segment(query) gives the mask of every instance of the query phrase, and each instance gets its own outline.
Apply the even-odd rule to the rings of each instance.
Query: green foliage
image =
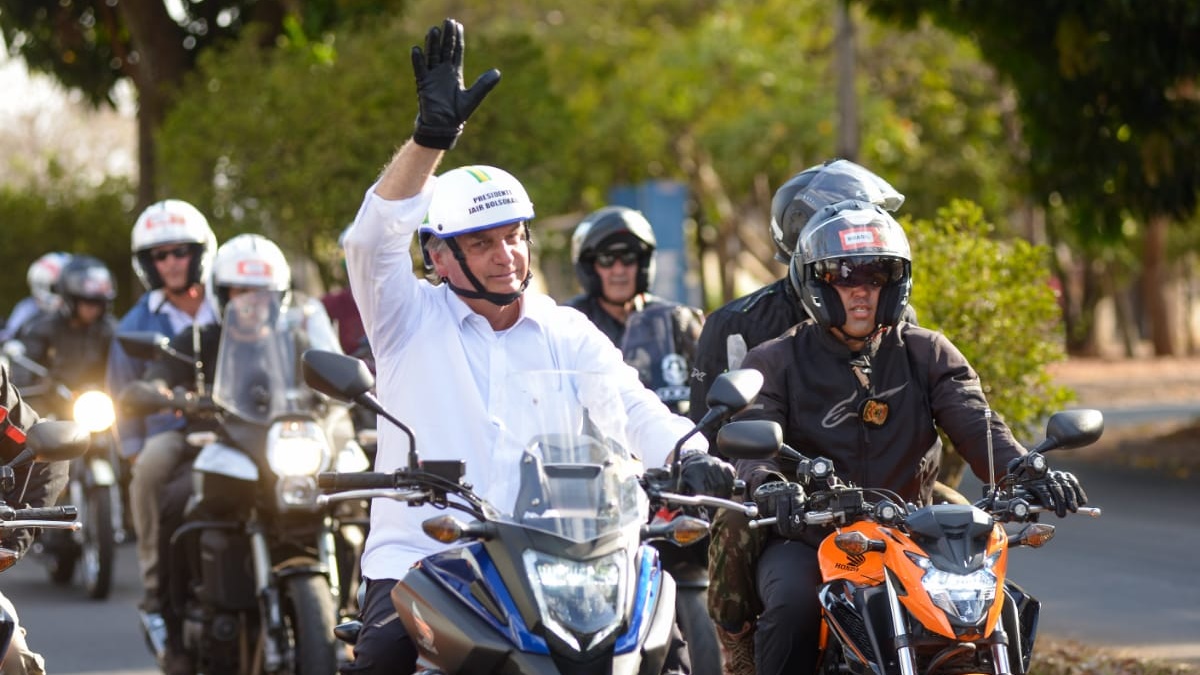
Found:
[[[914,22],[925,13],[948,28],[969,36],[978,43],[984,56],[1017,88],[1025,141],[1034,149],[1028,164],[1031,190],[1045,201],[1056,193],[1084,217],[1078,219],[1085,236],[1119,238],[1128,213],[1140,219],[1165,214],[1185,219],[1196,210],[1200,186],[1200,106],[1196,105],[1195,84],[1200,72],[1200,52],[1195,48],[1200,31],[1200,12],[1193,0],[1164,0],[1140,4],[1125,0],[1052,0],[1034,3],[963,2],[959,0],[866,0],[866,5],[879,16]]]
[[[968,201],[954,200],[932,219],[904,220],[914,253],[914,288],[911,302],[922,326],[941,331],[959,347],[979,374],[990,403],[1022,439],[1036,439],[1045,416],[1060,409],[1073,396],[1068,390],[1053,384],[1045,366],[1065,359],[1060,324],[1061,312],[1050,280],[1047,249],[1018,239],[1000,241],[992,237],[994,227],[984,219],[981,207]]]
[[[263,232],[287,248],[314,257],[328,275],[336,266],[332,254],[338,233],[352,220],[365,192],[396,148],[410,135],[417,108],[408,45],[419,41],[393,24],[382,24],[339,35],[315,52],[310,45],[265,52],[257,48],[255,35],[247,35],[227,51],[207,53],[186,92],[180,96],[159,137],[165,193],[191,200],[208,214],[221,240],[243,231]],[[569,172],[562,170],[560,147],[529,142],[534,137],[569,137],[567,120],[554,112],[563,105],[545,86],[547,65],[539,48],[525,35],[500,35],[472,41],[466,76],[473,79],[489,65],[504,71],[504,81],[475,115],[444,168],[471,163],[498,164],[522,178],[533,195],[539,215],[563,210],[571,200]]]
[[[76,185],[65,175],[59,173],[43,184],[0,186],[0,223],[8,245],[0,248],[0,267],[11,272],[0,276],[0,315],[6,315],[17,302],[29,294],[25,272],[34,260],[47,252],[56,250],[93,255],[106,263],[116,279],[119,294],[115,309],[120,314],[143,290],[133,274],[130,264],[129,237],[134,218],[130,213],[133,202],[133,187],[123,180],[110,180],[99,186]]]

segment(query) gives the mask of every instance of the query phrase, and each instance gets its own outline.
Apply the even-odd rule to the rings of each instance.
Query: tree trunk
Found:
[[[139,162],[138,213],[157,199],[156,173],[158,169],[155,137],[165,118],[176,90],[191,66],[191,54],[185,47],[185,34],[167,12],[165,4],[159,0],[123,0],[117,5],[130,34],[130,39],[137,56],[130,65],[130,75],[138,94],[138,152]]]
[[[1167,300],[1168,284],[1166,258],[1167,236],[1170,222],[1166,216],[1153,216],[1148,222],[1144,239],[1142,296],[1150,330],[1150,334],[1155,356],[1168,356],[1176,354],[1176,343],[1170,309]]]
[[[850,12],[848,0],[837,0],[836,5],[836,25],[834,57],[835,81],[837,85],[838,119],[839,117],[837,153],[839,157],[857,162],[860,148],[860,135],[856,87],[855,36],[855,27]]]

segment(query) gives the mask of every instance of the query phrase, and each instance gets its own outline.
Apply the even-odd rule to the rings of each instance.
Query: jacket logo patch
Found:
[[[872,398],[864,401],[860,413],[860,417],[864,424],[877,427],[883,426],[887,422],[889,411],[889,407],[887,403],[877,399]]]

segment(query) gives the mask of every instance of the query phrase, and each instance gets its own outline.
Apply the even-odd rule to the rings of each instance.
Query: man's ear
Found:
[[[452,253],[444,247],[439,246],[428,251],[430,260],[433,264],[434,274],[439,278],[445,278],[448,276],[446,272],[446,265],[450,263],[453,259]]]

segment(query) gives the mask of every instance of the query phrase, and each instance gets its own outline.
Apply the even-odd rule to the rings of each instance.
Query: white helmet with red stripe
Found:
[[[283,253],[277,245],[266,237],[256,234],[241,234],[227,241],[218,248],[213,263],[213,270],[210,279],[209,297],[215,300],[218,317],[222,316],[229,297],[229,288],[251,288],[278,292],[286,295],[290,291],[291,283],[290,267]]]
[[[148,290],[162,288],[163,282],[151,258],[151,250],[160,246],[172,244],[184,244],[192,248],[193,254],[188,273],[188,284],[207,283],[207,276],[217,245],[216,237],[204,215],[190,203],[175,199],[167,199],[151,205],[140,214],[133,228],[131,238],[132,266],[138,278]]]

